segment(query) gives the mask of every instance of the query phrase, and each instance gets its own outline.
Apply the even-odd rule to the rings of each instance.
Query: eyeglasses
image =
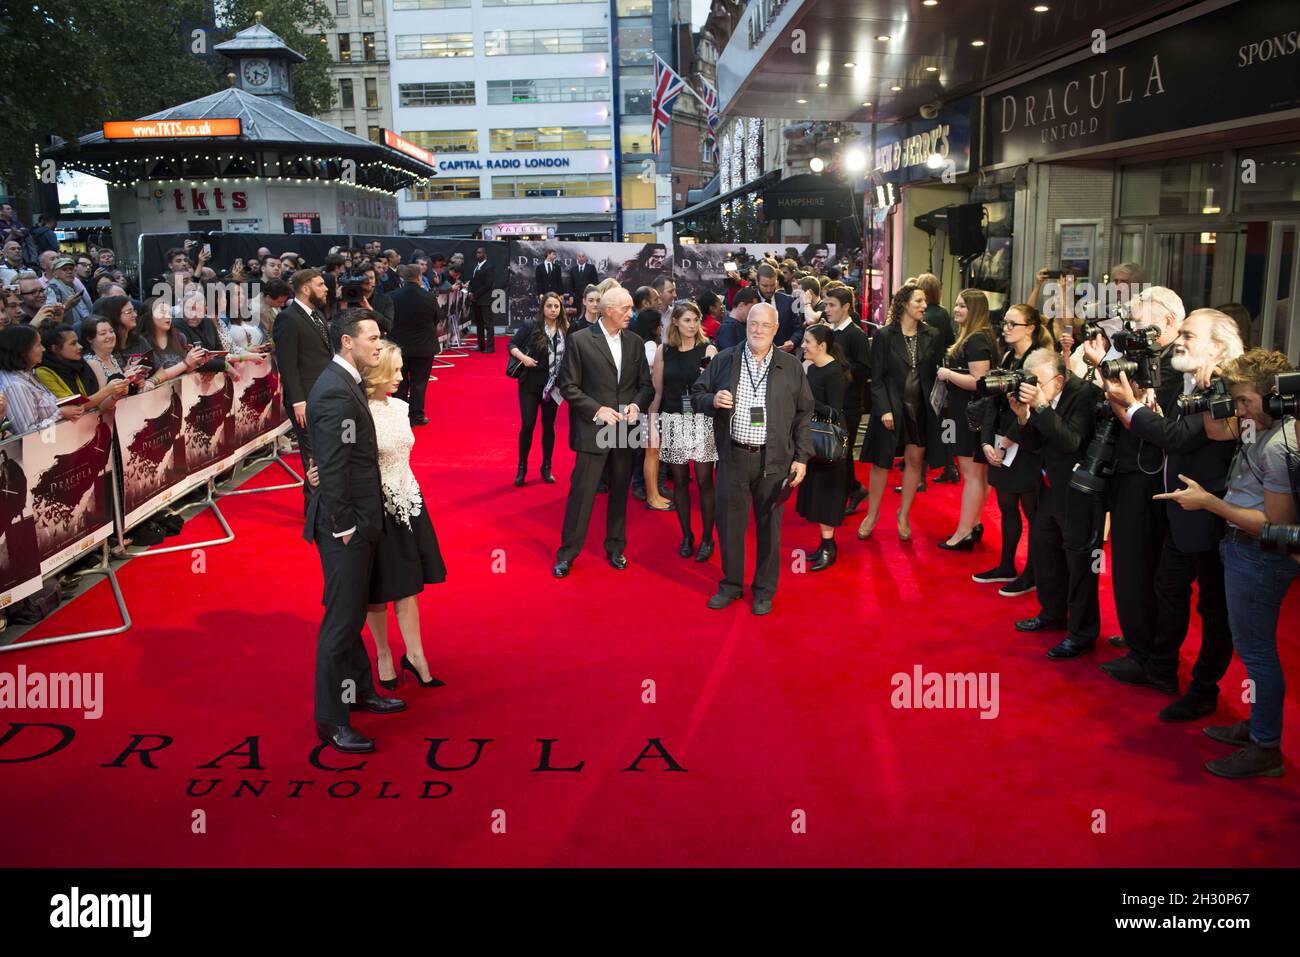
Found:
[[[1029,323],[1019,323],[1009,320],[1003,320],[1002,325],[1005,328],[1028,327],[1032,324]]]

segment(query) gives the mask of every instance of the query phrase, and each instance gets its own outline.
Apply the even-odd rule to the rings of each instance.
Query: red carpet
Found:
[[[1118,684],[1097,670],[1115,649],[1061,663],[1043,657],[1053,639],[1016,634],[1010,623],[1035,611],[1034,598],[1004,599],[968,578],[995,561],[997,508],[990,500],[985,544],[971,554],[942,555],[934,543],[954,526],[956,489],[932,485],[913,512],[914,542],[900,545],[892,529],[893,492],[873,542],[856,542],[854,517],[840,530],[840,563],[822,575],[783,573],[773,615],[758,620],[739,602],[721,613],[705,610],[719,567],[678,559],[676,518],[630,503],[628,571],[617,572],[602,561],[603,505],[599,503],[586,548],[567,581],[551,578],[571,460],[562,410],[555,486],[540,483],[535,449],[526,488],[512,488],[518,404],[499,353],[462,359],[429,388],[433,424],[417,432],[416,465],[451,573],[448,581],[421,598],[427,655],[447,688],[403,687],[407,713],[355,720],[380,746],[358,772],[312,768],[311,680],[321,576],[315,550],[300,538],[300,492],[286,491],[223,500],[236,542],[206,550],[204,572],[188,552],[130,561],[120,579],[136,625],[125,635],[3,654],[0,670],[104,672],[105,709],[99,721],[71,712],[0,712],[0,738],[14,721],[67,723],[77,734],[67,748],[35,761],[0,764],[0,859],[8,865],[1084,865],[1250,866],[1300,864],[1300,715],[1288,700],[1285,778],[1237,782],[1215,779],[1201,765],[1227,752],[1193,725],[1163,725],[1154,716],[1169,698]],[[891,676],[918,666],[929,672],[994,672],[999,677],[1000,713],[991,721],[972,710],[898,710],[891,706]],[[113,621],[112,594],[101,582],[30,637],[61,633]],[[1292,689],[1300,686],[1300,589],[1293,589],[1283,615],[1282,651]],[[57,741],[53,731],[30,728],[0,747],[0,760],[39,753]],[[137,734],[170,736],[149,770],[135,756],[111,767]],[[1238,720],[1244,668],[1234,660],[1215,724]],[[813,548],[818,534],[787,509],[782,548]],[[434,771],[425,762],[433,738],[444,766],[469,764],[478,739],[491,739],[472,768]],[[216,523],[206,514],[188,525],[184,540],[212,538]],[[255,734],[257,765],[244,752],[200,768]],[[628,771],[653,737],[685,771],[673,772],[655,749]],[[1103,581],[1103,635],[1116,632],[1107,579]],[[541,739],[555,739],[549,766],[581,771],[538,771]],[[1185,646],[1183,681],[1200,640],[1194,633]],[[331,752],[323,759],[337,768],[358,763]],[[252,484],[279,482],[277,469]]]

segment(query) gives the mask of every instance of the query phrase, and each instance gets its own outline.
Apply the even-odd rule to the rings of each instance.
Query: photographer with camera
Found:
[[[1217,707],[1218,685],[1231,661],[1232,647],[1222,562],[1218,550],[1224,532],[1222,519],[1207,510],[1185,511],[1169,501],[1165,506],[1167,530],[1155,571],[1156,627],[1150,646],[1130,636],[1128,655],[1102,664],[1101,669],[1123,683],[1149,686],[1172,696],[1178,693],[1179,653],[1189,625],[1193,581],[1197,587],[1202,640],[1187,693],[1158,714],[1162,721],[1189,721],[1212,714]],[[1199,309],[1185,317],[1171,357],[1172,368],[1181,375],[1184,394],[1154,411],[1142,404],[1125,375],[1106,383],[1105,392],[1116,417],[1133,435],[1165,452],[1161,492],[1168,493],[1180,484],[1174,477],[1187,474],[1213,495],[1223,495],[1235,445],[1206,434],[1204,411],[1217,421],[1233,415],[1233,401],[1217,369],[1245,351],[1234,319],[1214,309]]]
[[[1104,452],[1097,471],[1084,481],[1091,492],[1104,496],[1111,515],[1112,584],[1118,620],[1126,643],[1148,656],[1155,642],[1156,616],[1155,574],[1166,531],[1165,510],[1154,503],[1152,497],[1162,491],[1162,451],[1133,431],[1118,427],[1108,405],[1102,404],[1102,415],[1110,421],[1098,424],[1098,431],[1115,441],[1112,450]],[[1089,365],[1095,366],[1103,383],[1117,381],[1122,372],[1141,392],[1136,396],[1151,409],[1168,407],[1182,390],[1182,376],[1172,366],[1173,347],[1186,312],[1179,296],[1166,287],[1151,287],[1129,301],[1126,310],[1130,318],[1110,338],[1110,353],[1103,353],[1099,338],[1091,338],[1082,346]],[[1108,466],[1104,457],[1112,456]]]
[[[1083,450],[1089,449],[1100,395],[1096,387],[1069,373],[1062,354],[1040,347],[1026,357],[1023,368],[1035,381],[1021,385],[1018,396],[1008,396],[1008,403],[1020,425],[1019,440],[1022,451],[1043,455],[1043,487],[1029,538],[1040,610],[1037,616],[1014,623],[1017,631],[1032,632],[1064,628],[1068,635],[1046,653],[1052,659],[1074,658],[1094,648],[1100,629],[1098,581],[1094,555],[1101,542],[1104,515],[1100,499],[1071,487],[1071,478]]]
[[[1294,525],[1300,512],[1300,451],[1294,416],[1300,406],[1300,383],[1285,374],[1293,368],[1283,353],[1254,348],[1223,367],[1221,372],[1233,398],[1238,426],[1222,425],[1203,412],[1207,434],[1238,434],[1241,440],[1230,470],[1226,493],[1220,499],[1187,475],[1178,475],[1188,488],[1156,496],[1190,510],[1206,510],[1227,522],[1227,531],[1220,545],[1233,643],[1254,686],[1255,696],[1249,719],[1230,726],[1209,726],[1203,731],[1214,740],[1240,747],[1233,754],[1206,763],[1206,770],[1227,778],[1283,775],[1281,743],[1285,679],[1279,662],[1276,631],[1281,605],[1290,586],[1300,572],[1297,557],[1263,548],[1266,539],[1273,540],[1278,525]]]

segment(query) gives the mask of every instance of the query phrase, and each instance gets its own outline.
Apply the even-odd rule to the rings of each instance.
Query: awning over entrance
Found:
[[[768,222],[780,219],[804,219],[837,220],[853,216],[853,202],[850,187],[835,177],[823,174],[810,173],[793,176],[783,180],[764,191],[764,217]]]
[[[765,189],[780,180],[780,170],[771,170],[751,181],[729,191],[695,204],[671,216],[655,222],[653,225],[657,227],[665,223],[685,220],[706,212],[734,198]]]

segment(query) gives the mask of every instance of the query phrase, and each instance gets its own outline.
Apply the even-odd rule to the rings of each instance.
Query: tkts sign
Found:
[[[1300,105],[1300,33],[1296,28],[1294,4],[1283,0],[1242,0],[1196,19],[1121,45],[1112,44],[1068,67],[987,98],[985,106],[986,167],[1079,152],[1134,139],[1293,109]]]
[[[189,213],[206,213],[212,211],[243,210],[247,209],[247,194],[243,191],[229,191],[215,187],[211,190],[192,188],[188,189],[176,188],[171,191],[175,210],[179,212],[187,211],[187,201]]]

